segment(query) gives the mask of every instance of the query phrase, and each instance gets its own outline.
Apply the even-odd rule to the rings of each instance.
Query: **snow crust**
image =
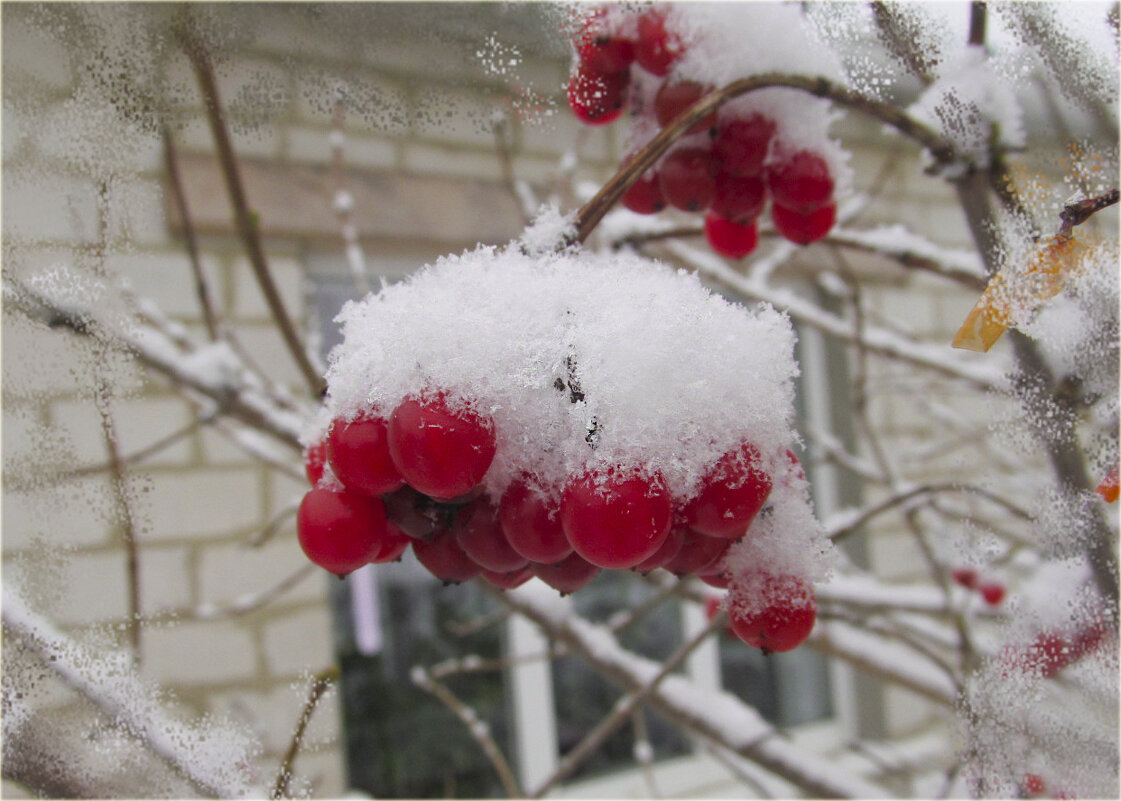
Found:
[[[604,255],[576,249],[530,256],[519,249],[482,247],[458,256],[445,256],[407,280],[345,306],[338,317],[345,340],[330,354],[328,409],[317,425],[336,417],[351,418],[370,408],[387,417],[405,397],[428,391],[444,391],[452,407],[470,407],[494,419],[498,443],[496,458],[483,483],[493,499],[523,470],[533,473],[548,487],[559,487],[567,477],[590,467],[620,465],[660,472],[679,501],[694,495],[704,470],[744,440],[754,443],[773,470],[793,439],[794,335],[788,318],[765,303],[748,310],[706,290],[695,276],[630,254]],[[550,242],[560,228],[555,217],[544,226]]]

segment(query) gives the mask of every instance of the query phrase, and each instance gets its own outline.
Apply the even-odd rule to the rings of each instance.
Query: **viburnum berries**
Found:
[[[561,519],[565,535],[575,551],[587,561],[599,567],[616,569],[634,567],[653,555],[662,545],[669,533],[673,512],[670,495],[660,477],[618,470],[587,472],[571,480],[564,490],[561,507]]]
[[[711,212],[705,218],[704,228],[706,238],[713,250],[723,256],[730,258],[742,258],[754,251],[758,243],[758,231],[754,220],[746,224],[737,223]]]
[[[335,476],[350,490],[369,495],[379,495],[391,492],[403,486],[404,480],[393,463],[388,446],[387,423],[384,418],[368,416],[353,420],[335,420],[329,430],[326,442],[327,457]]]
[[[723,455],[705,475],[701,491],[685,506],[685,516],[690,526],[696,531],[711,537],[724,538],[735,538],[744,534],[766,501],[772,489],[772,479],[758,466],[761,458],[756,448],[749,443],[744,443],[740,448]]]
[[[381,500],[345,490],[314,487],[306,493],[297,511],[297,532],[300,545],[308,559],[332,573],[342,577],[377,558],[389,536],[384,506]]]
[[[765,598],[762,605],[745,612],[734,603],[730,609],[730,621],[733,632],[747,644],[760,648],[765,654],[790,651],[802,644],[812,632],[816,618],[816,605],[812,590],[798,578],[787,576],[767,577],[765,584]]]

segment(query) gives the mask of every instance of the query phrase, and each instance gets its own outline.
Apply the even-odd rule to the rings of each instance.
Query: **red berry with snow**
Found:
[[[581,122],[591,125],[603,125],[612,122],[622,114],[630,78],[628,71],[609,73],[596,71],[581,63],[569,79],[566,94],[570,107]]]
[[[634,52],[636,62],[649,73],[661,77],[667,75],[671,67],[680,57],[684,50],[683,43],[677,34],[667,29],[665,12],[655,8],[645,12],[638,19],[638,38],[635,43]]]
[[[772,204],[772,220],[779,233],[791,242],[802,245],[808,245],[825,237],[833,227],[836,219],[836,205],[830,204],[811,212],[805,213],[789,209],[776,202]]]
[[[758,233],[756,223],[753,221],[743,224],[727,219],[711,211],[705,216],[704,227],[705,237],[713,251],[724,257],[736,259],[742,258],[754,251],[758,243]]]
[[[590,563],[575,552],[559,562],[552,564],[533,564],[534,574],[544,582],[555,589],[563,595],[568,595],[584,587],[589,583],[601,572],[601,568]]]
[[[654,111],[658,124],[663,127],[667,125],[679,115],[707,94],[712,88],[691,80],[684,80],[671,83],[667,82],[662,85],[654,99]],[[695,134],[716,129],[716,112],[712,111],[689,128],[686,134]]]
[[[734,117],[722,119],[718,124],[713,144],[714,155],[719,162],[723,171],[740,176],[757,176],[762,173],[767,155],[776,127],[773,121],[760,114],[753,114],[746,117]]]
[[[407,399],[394,410],[388,425],[388,444],[393,463],[409,486],[433,498],[447,500],[463,495],[478,486],[492,462],[496,449],[496,441],[493,421],[467,408],[451,409],[442,393]]]
[[[803,643],[811,634],[816,618],[816,603],[812,590],[800,579],[790,576],[780,577],[767,577],[764,585],[762,605],[745,612],[734,600],[730,608],[730,619],[733,632],[746,643],[762,650],[766,653],[791,651]]]
[[[772,479],[759,465],[760,457],[758,450],[751,444],[745,443],[738,448],[723,455],[705,474],[698,494],[685,506],[684,513],[688,524],[697,531],[711,537],[735,539],[744,534],[768,498],[772,488]]]
[[[644,175],[639,177],[624,193],[621,198],[622,205],[633,212],[646,215],[662,211],[666,206],[666,201],[661,189],[659,175],[655,172],[649,171]]]
[[[832,202],[834,185],[827,163],[820,155],[808,150],[799,150],[768,165],[766,172],[768,186],[776,203],[794,211],[804,214],[820,209]]]
[[[696,212],[703,211],[709,207],[715,195],[715,170],[710,151],[693,147],[683,147],[675,150],[665,157],[658,169],[659,183],[663,196],[668,204],[685,211]]]
[[[387,535],[387,523],[384,506],[380,499],[349,491],[315,487],[306,493],[297,511],[297,534],[300,545],[308,559],[332,573],[341,577],[365,565],[380,552]]]
[[[1039,774],[1033,773],[1026,773],[1021,781],[1021,786],[1026,795],[1037,796],[1042,795],[1046,790],[1046,786],[1044,780]]]
[[[531,561],[550,565],[565,558],[572,552],[572,547],[564,533],[559,510],[559,500],[548,496],[526,476],[511,483],[502,497],[499,506],[499,518],[502,530],[509,544],[515,551]]]
[[[449,529],[440,529],[428,540],[413,539],[412,543],[414,553],[420,563],[434,576],[447,584],[463,582],[479,575],[481,569],[461,548],[454,532]]]
[[[453,526],[459,545],[470,558],[483,569],[504,573],[519,569],[527,564],[528,560],[512,548],[502,531],[497,512],[487,498],[480,498],[462,507],[457,514]]]
[[[618,469],[586,472],[569,481],[564,490],[561,505],[561,518],[564,532],[574,550],[590,563],[603,568],[624,569],[636,566],[651,556],[661,547],[669,533],[673,512],[670,495],[661,478]]]
[[[353,420],[336,419],[331,425],[326,442],[328,460],[335,475],[349,490],[370,495],[381,495],[398,489],[405,483],[393,462],[388,447],[387,421],[382,417],[364,416]]]
[[[685,539],[687,528],[676,524],[671,525],[670,531],[665,540],[656,552],[642,562],[635,566],[634,570],[642,574],[646,574],[658,568],[666,566],[675,558],[680,551]]]
[[[497,572],[482,568],[481,573],[482,578],[496,588],[505,590],[514,589],[534,577],[533,565],[528,564],[516,570],[505,572]]]

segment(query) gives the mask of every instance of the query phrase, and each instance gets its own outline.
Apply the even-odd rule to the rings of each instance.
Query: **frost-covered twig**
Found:
[[[715,742],[752,761],[817,797],[883,797],[887,792],[876,785],[835,771],[827,760],[795,747],[777,735],[777,731],[753,709],[728,692],[702,689],[682,675],[668,675],[649,695],[648,703],[681,726]],[[607,628],[570,615],[566,607],[557,603],[556,594],[532,583],[500,595],[502,600],[533,621],[550,636],[566,643],[605,677],[632,692],[638,691],[661,671],[661,664],[624,650]]]
[[[1073,234],[1073,227],[1085,222],[1095,213],[1118,203],[1121,198],[1121,190],[1114,189],[1102,195],[1067,204],[1060,214],[1061,226],[1056,236],[1060,239],[1069,239]]]
[[[370,290],[364,255],[353,218],[354,197],[346,187],[344,152],[345,135],[343,126],[346,106],[342,92],[337,92],[329,140],[331,151],[331,168],[335,189],[333,207],[339,222],[344,245],[346,261],[357,292],[361,295],[366,295]]]
[[[575,746],[570,750],[559,764],[552,775],[530,794],[530,798],[542,798],[554,787],[570,775],[586,759],[602,746],[611,735],[620,728],[657,689],[660,684],[688,658],[707,638],[727,625],[727,615],[722,612],[713,617],[706,626],[667,658],[657,673],[639,688],[631,691],[618,700],[609,714]]]
[[[205,603],[192,607],[179,607],[160,611],[144,617],[143,621],[148,624],[184,620],[211,621],[232,618],[247,614],[263,607],[290,590],[315,571],[315,566],[310,563],[303,565],[275,584],[256,592],[243,594],[226,606]]]
[[[410,673],[411,680],[416,686],[429,692],[439,700],[463,722],[471,736],[476,740],[493,766],[509,798],[522,798],[523,794],[507,761],[490,732],[489,726],[479,718],[475,710],[465,704],[458,698],[442,683],[438,681],[423,666],[415,666]]]
[[[89,700],[117,726],[135,738],[203,795],[218,798],[244,797],[251,789],[225,775],[223,769],[233,765],[246,755],[225,749],[228,765],[217,765],[205,751],[206,735],[169,719],[161,707],[158,695],[141,682],[122,654],[94,652],[76,643],[54,628],[52,624],[28,608],[22,599],[5,585],[3,589],[2,617],[5,630],[37,656],[46,669]]]
[[[196,74],[230,201],[234,211],[236,228],[246,248],[250,264],[283,340],[302,374],[313,397],[320,398],[325,391],[325,382],[314,367],[280,295],[267,264],[260,238],[257,217],[250,211],[237,161],[226,125],[212,65],[205,46],[185,29],[181,31],[184,48]]]
[[[282,759],[269,799],[278,799],[287,797],[292,776],[292,768],[302,742],[306,728],[320,700],[339,675],[339,670],[335,665],[314,676],[291,739]]]

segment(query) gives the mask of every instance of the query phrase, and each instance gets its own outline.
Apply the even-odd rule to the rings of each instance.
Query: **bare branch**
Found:
[[[1082,224],[1098,211],[1118,203],[1121,193],[1118,189],[1113,189],[1105,194],[1066,205],[1060,215],[1062,222],[1057,235],[1058,239],[1070,239],[1073,235],[1073,227]]]
[[[298,753],[307,726],[320,700],[339,675],[338,667],[332,666],[314,677],[291,739],[280,766],[269,799],[284,798],[288,796],[293,764]]]

